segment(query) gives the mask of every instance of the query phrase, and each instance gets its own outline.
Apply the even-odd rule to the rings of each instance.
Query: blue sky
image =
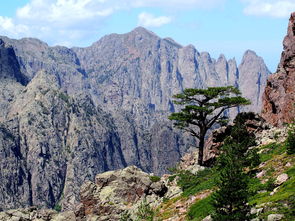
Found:
[[[254,50],[258,55],[263,57],[270,70],[275,71],[282,49],[282,40],[286,33],[289,15],[295,8],[295,0],[13,0],[1,5],[0,10],[0,34],[13,38],[36,37],[46,42],[50,45],[81,46],[87,46],[96,41],[106,34],[115,33],[126,33],[138,26],[143,26],[154,32],[161,37],[170,37],[182,45],[192,44],[200,51],[207,51],[216,59],[222,52],[228,58],[235,57],[239,63],[243,54],[248,49]]]

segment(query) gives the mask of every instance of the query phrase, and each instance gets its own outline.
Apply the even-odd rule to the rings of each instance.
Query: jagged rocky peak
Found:
[[[266,80],[270,72],[267,67],[262,58],[260,57],[254,52],[250,50],[247,50],[244,55],[241,63],[238,68],[239,72],[239,79],[238,83],[241,91],[244,96],[251,100],[251,104],[243,109],[245,111],[250,111],[259,112],[261,108],[262,102],[262,95],[266,84]]]
[[[285,37],[283,42],[284,50],[282,54],[281,61],[280,65],[282,63],[284,68],[284,65],[289,58],[294,57],[295,53],[295,13],[294,11],[291,15],[289,22],[288,29],[286,37]]]
[[[295,11],[291,15],[289,22],[287,34],[283,42],[284,50],[282,53],[281,59],[276,73],[270,76],[267,81],[267,85],[265,89],[263,97],[263,101],[262,116],[270,123],[276,126],[281,126],[285,123],[290,123],[294,120],[295,114],[295,110],[294,106],[295,100],[295,91],[294,87],[295,81],[295,20]]]
[[[145,28],[141,26],[137,27],[130,32],[128,33],[132,34],[147,35],[154,36],[158,37],[154,32],[150,31]]]

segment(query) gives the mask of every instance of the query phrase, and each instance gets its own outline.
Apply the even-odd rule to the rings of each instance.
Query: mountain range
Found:
[[[246,108],[233,110],[229,113],[232,117],[241,110],[260,112],[266,80],[270,73],[262,59],[252,51],[246,51],[240,64],[233,59],[227,60],[223,54],[217,59],[213,59],[208,52],[200,52],[192,45],[182,46],[169,38],[162,39],[141,26],[126,34],[112,34],[104,37],[87,48],[68,48],[60,46],[51,47],[39,40],[31,38],[16,40],[0,36],[0,181],[0,210],[34,205],[53,208],[59,201],[65,209],[72,209],[79,199],[79,187],[87,180],[93,180],[96,174],[106,171],[134,165],[148,172],[163,174],[178,161],[188,151],[197,145],[193,139],[173,129],[171,122],[167,121],[167,116],[178,108],[172,103],[172,96],[186,88],[205,88],[209,86],[218,86],[233,85],[239,88],[244,96],[251,100],[253,104]]]

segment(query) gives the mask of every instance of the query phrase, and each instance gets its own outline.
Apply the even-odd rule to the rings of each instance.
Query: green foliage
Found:
[[[198,201],[190,207],[188,212],[187,215],[188,220],[200,221],[207,216],[211,214],[214,210],[213,206],[212,205],[213,199],[211,194],[209,197],[203,199]]]
[[[62,208],[61,205],[57,204],[54,206],[54,210],[58,211],[56,212],[61,212]]]
[[[236,146],[232,144],[228,144],[223,147],[224,152],[219,158],[220,170],[220,174],[217,186],[220,188],[216,191],[213,196],[214,200],[213,206],[215,207],[215,212],[213,215],[213,220],[223,221],[232,220],[249,220],[246,215],[250,212],[250,208],[247,204],[250,193],[248,189],[248,185],[249,179],[245,174],[243,170],[243,165],[239,159],[235,157],[235,150]]]
[[[148,203],[144,200],[140,205],[138,208],[138,210],[136,214],[138,220],[141,221],[153,221],[155,214],[155,213]]]
[[[235,119],[235,124],[231,131],[231,135],[226,139],[222,148],[222,153],[219,157],[217,167],[219,172],[219,176],[217,180],[217,185],[219,189],[213,194],[213,204],[215,211],[212,216],[213,220],[224,221],[249,220],[253,217],[249,217],[250,206],[247,204],[252,193],[249,188],[249,183],[250,179],[249,175],[245,173],[244,168],[254,166],[248,161],[252,158],[248,156],[250,153],[248,150],[255,142],[253,135],[249,134],[243,123],[243,118],[239,116]]]
[[[263,185],[265,185],[264,189],[268,187],[269,187],[267,192],[258,193],[252,197],[251,196],[251,201],[248,203],[251,205],[258,204],[256,205],[267,203],[267,207],[264,213],[259,217],[263,219],[263,220],[266,219],[267,215],[271,213],[273,213],[273,208],[276,208],[276,213],[284,214],[285,218],[282,220],[295,220],[295,195],[294,191],[295,181],[295,166],[294,166],[284,172],[286,172],[290,178],[284,183],[282,184],[275,194],[271,195],[270,194],[274,187],[273,184],[274,179]]]
[[[122,214],[121,212],[120,221],[133,221],[131,217],[131,216],[130,212],[126,210],[126,212],[125,210]]]
[[[179,178],[177,182],[177,185],[180,186],[183,191],[184,191],[199,184],[199,181],[197,176],[189,171],[188,171],[184,170],[186,171],[181,171],[178,175]]]
[[[156,182],[160,181],[161,178],[158,176],[151,176],[149,177],[152,182]]]
[[[177,183],[181,188],[183,190],[183,194],[182,195],[186,197],[193,195],[200,191],[213,188],[215,184],[215,180],[216,174],[214,170],[214,169],[207,168],[204,170],[200,171],[195,175],[187,171],[183,171],[178,174],[179,178]]]
[[[235,107],[242,105],[246,105],[250,104],[250,101],[240,96],[240,91],[236,88],[232,86],[225,87],[210,87],[206,89],[197,89],[189,88],[184,90],[183,93],[174,95],[175,100],[173,102],[176,104],[184,106],[180,112],[172,113],[169,117],[169,119],[174,121],[175,126],[188,132],[199,140],[199,164],[203,166],[203,152],[205,137],[208,130],[215,124],[219,122],[223,124],[225,121],[225,117],[222,115],[224,111],[230,108]]]
[[[168,177],[169,182],[171,182],[178,176],[176,175],[172,175]]]
[[[62,92],[61,91],[58,95],[58,97],[64,101],[64,102],[69,103],[70,97],[66,94]]]
[[[282,154],[286,151],[286,147],[281,145],[282,144],[276,143],[271,143],[269,144],[264,146],[263,149],[269,150],[267,152],[260,154],[260,158],[261,162],[265,162],[271,159],[276,155],[278,155]]]
[[[275,189],[274,179],[272,178],[268,179],[268,181],[266,183],[262,184],[258,178],[252,178],[249,180],[249,184],[248,186],[252,196],[253,196],[258,193],[256,192],[263,191],[269,191],[267,192],[273,191],[274,187]]]
[[[288,135],[286,140],[286,144],[287,154],[294,154],[295,152],[295,125],[294,123],[289,125]]]

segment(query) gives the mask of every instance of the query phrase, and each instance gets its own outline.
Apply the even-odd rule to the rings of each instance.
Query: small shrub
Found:
[[[62,208],[61,205],[57,204],[54,206],[54,210],[58,211],[56,212],[61,212]]]
[[[171,167],[166,169],[168,170],[168,171],[173,174],[177,173],[177,171],[178,171],[176,167]]]
[[[66,94],[62,92],[61,91],[58,95],[58,97],[64,101],[64,102],[69,103],[69,101],[70,97]]]
[[[286,144],[287,154],[294,154],[295,152],[295,126],[294,124],[290,124],[289,126],[288,135],[286,140]]]
[[[273,190],[275,187],[274,180],[275,182],[274,178],[270,178],[265,184],[265,189],[268,191],[273,191]]]
[[[131,217],[131,213],[130,215],[129,211],[125,210],[127,211],[124,211],[122,214],[121,212],[120,221],[133,221]]]
[[[150,180],[153,182],[157,182],[160,181],[160,177],[158,176],[150,176]]]
[[[175,181],[173,180],[175,179],[177,175],[172,175],[168,177],[169,182]]]
[[[177,181],[178,187],[179,185],[184,192],[185,190],[190,188],[190,187],[198,185],[199,183],[198,177],[194,174],[193,174],[189,171],[180,171],[182,172],[178,174],[179,178],[178,183]]]
[[[163,203],[165,203],[169,201],[169,198],[165,197],[163,199]]]
[[[140,220],[149,221],[153,221],[155,213],[148,203],[144,200],[140,205],[136,214],[136,215],[139,221]]]

